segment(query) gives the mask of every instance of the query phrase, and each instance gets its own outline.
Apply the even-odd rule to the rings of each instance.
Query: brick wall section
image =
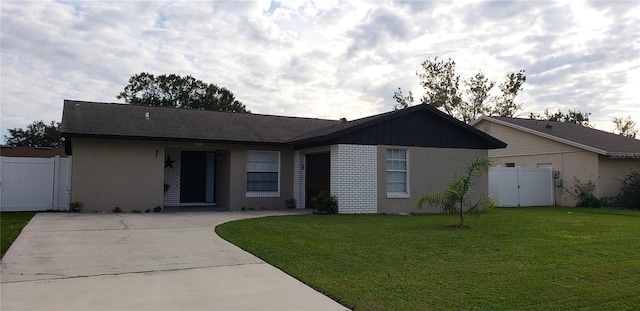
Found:
[[[305,208],[305,171],[303,168],[305,156],[298,151],[294,151],[294,176],[293,181],[294,197],[296,201],[296,208]]]
[[[338,202],[339,213],[377,213],[377,150],[376,146],[359,145],[331,145],[331,175],[330,180],[331,194],[337,198]]]
[[[180,149],[167,148],[165,151],[165,161],[168,157],[173,161],[173,168],[169,167],[164,168],[164,183],[170,185],[169,190],[164,193],[164,206],[178,206],[180,202],[180,173],[181,153]]]

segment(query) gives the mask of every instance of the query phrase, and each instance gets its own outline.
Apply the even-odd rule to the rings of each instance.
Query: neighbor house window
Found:
[[[409,165],[408,160],[408,151],[404,149],[388,149],[386,159],[386,169],[387,197],[392,198],[409,198],[409,174],[408,169]]]
[[[537,166],[537,168],[553,168],[552,163],[538,163]]]
[[[247,197],[279,197],[280,162],[280,153],[276,151],[247,151]]]

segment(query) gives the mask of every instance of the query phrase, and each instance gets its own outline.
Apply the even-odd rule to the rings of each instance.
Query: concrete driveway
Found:
[[[221,239],[214,231],[216,225],[232,220],[292,213],[275,211],[261,212],[198,212],[167,214],[97,214],[41,213],[35,216],[2,259],[0,305],[2,311],[17,310],[346,310],[346,308],[258,258]]]

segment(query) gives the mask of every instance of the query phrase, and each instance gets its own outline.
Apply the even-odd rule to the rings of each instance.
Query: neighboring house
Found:
[[[11,157],[17,157],[40,158],[52,158],[56,156],[60,156],[62,158],[66,158],[65,149],[63,148],[39,147],[15,146],[0,146],[0,156]]]
[[[442,191],[455,174],[474,158],[487,156],[487,150],[506,147],[504,143],[427,105],[421,105],[351,121],[344,121],[156,107],[98,103],[65,100],[61,131],[66,140],[67,152],[73,155],[72,200],[84,202],[83,211],[110,211],[116,206],[125,211],[152,209],[157,206],[220,206],[233,210],[286,208],[285,199],[296,198],[298,208],[313,207],[315,197],[321,190],[337,197],[340,213],[438,212],[433,208],[416,209],[417,202],[423,194]],[[478,185],[478,192],[487,193],[487,179],[483,178]]]
[[[566,206],[574,206],[577,201],[568,195],[568,190],[574,186],[575,180],[585,183],[592,181],[596,184],[595,197],[612,197],[619,193],[621,180],[634,169],[638,169],[640,162],[640,140],[594,129],[572,123],[501,117],[489,117],[483,116],[472,123],[473,126],[507,143],[508,147],[504,149],[489,150],[489,156],[495,165],[530,167],[550,167],[557,172],[556,177],[561,180],[555,192],[556,204]]]

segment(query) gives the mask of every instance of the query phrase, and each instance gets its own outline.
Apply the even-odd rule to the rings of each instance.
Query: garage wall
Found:
[[[115,206],[127,212],[138,210],[142,211],[163,205],[164,176],[163,172],[164,160],[164,147],[154,142],[99,139],[72,138],[73,152],[72,191],[72,201],[79,201],[85,204],[81,211],[86,212],[98,211],[110,212]]]

